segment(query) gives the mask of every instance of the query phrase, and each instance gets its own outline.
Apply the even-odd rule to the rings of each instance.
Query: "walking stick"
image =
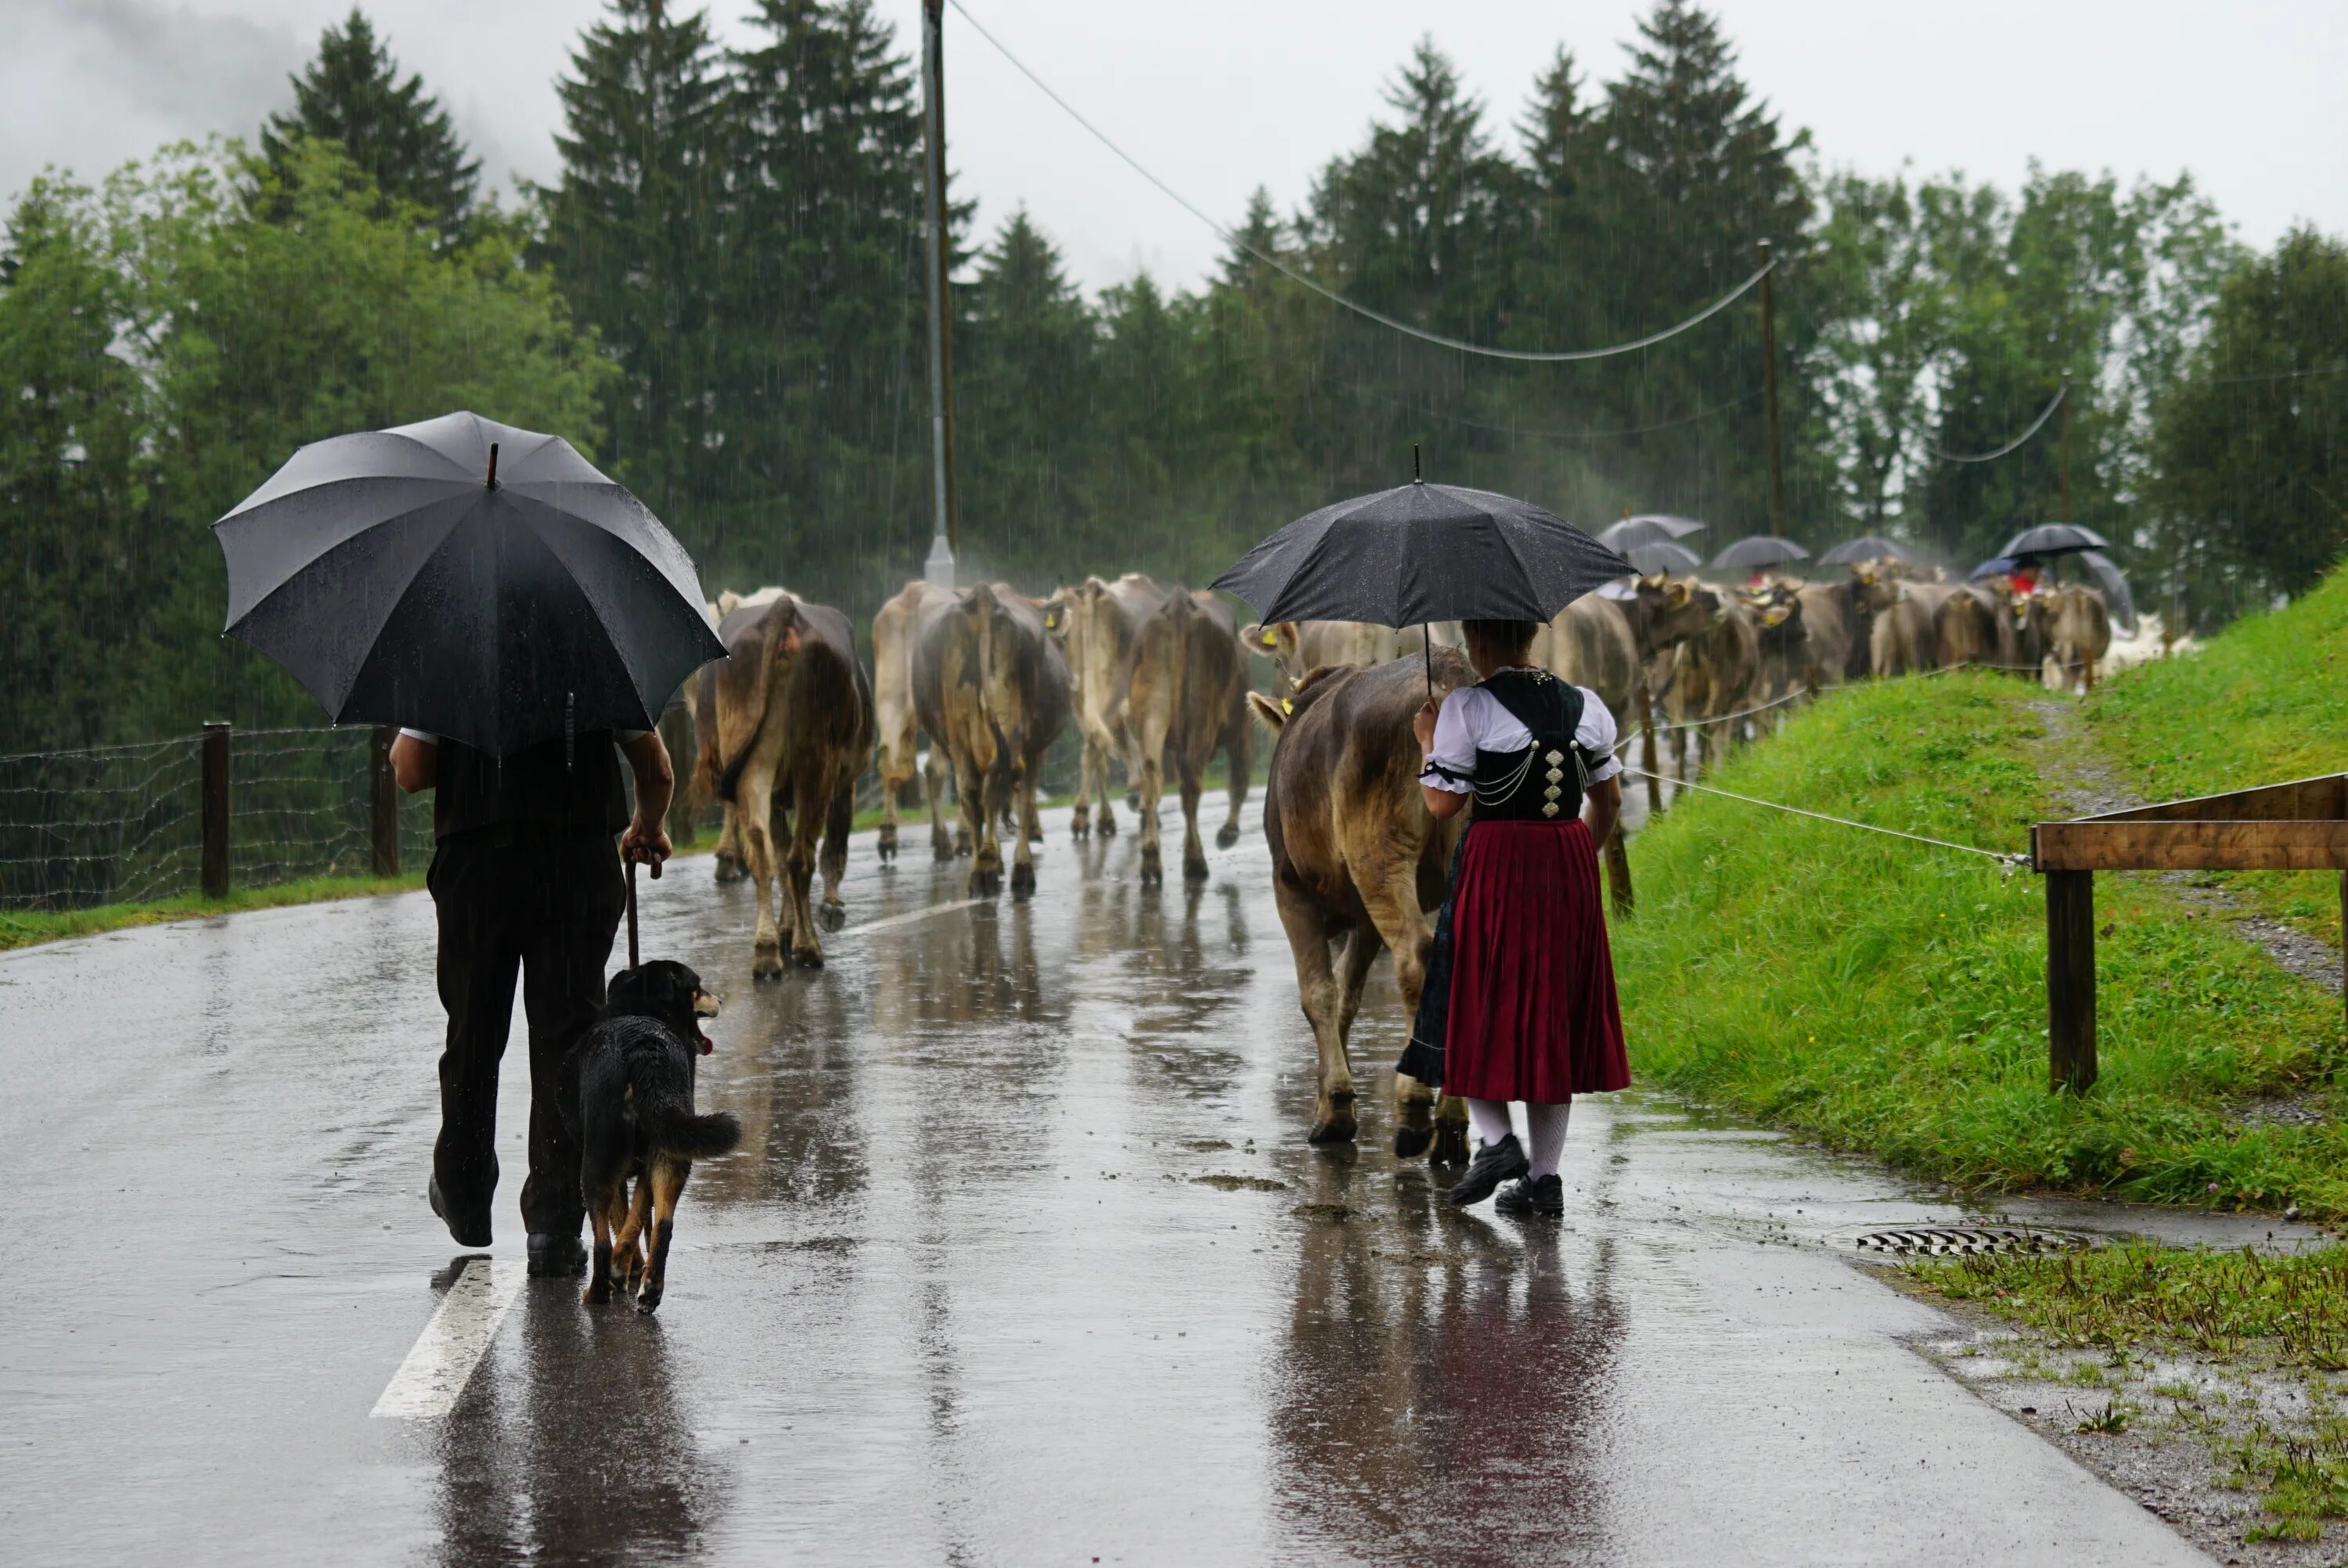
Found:
[[[636,863],[632,857],[627,864],[627,891],[626,914],[629,967],[633,970],[640,966],[636,890]]]

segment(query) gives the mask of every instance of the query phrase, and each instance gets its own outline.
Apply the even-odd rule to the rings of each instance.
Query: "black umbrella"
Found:
[[[1687,574],[1701,570],[1703,564],[1702,559],[1684,547],[1668,540],[1658,540],[1632,546],[1622,552],[1642,575],[1681,573]]]
[[[1632,574],[1632,564],[1572,526],[1532,504],[1481,490],[1417,482],[1326,507],[1290,523],[1254,548],[1212,584],[1249,603],[1263,623],[1306,620],[1357,620],[1395,628],[1439,620],[1482,619],[1544,621],[1601,584]]]
[[[2053,555],[2108,548],[2108,541],[2093,530],[2072,523],[2046,523],[2024,530],[2015,536],[1997,553],[2002,556]]]
[[[2135,636],[2137,618],[2129,584],[2117,567],[2106,557],[2094,550],[2078,551],[2078,559],[2102,591],[2110,615],[2124,635]]]
[[[699,665],[726,653],[707,621],[695,569],[681,546],[638,500],[588,463],[564,440],[458,413],[415,425],[332,438],[302,447],[267,483],[214,525],[229,569],[228,631],[282,664],[324,706],[335,722],[407,725],[448,736],[499,756],[569,732],[653,728],[664,701]]]
[[[1912,550],[1894,540],[1869,534],[1838,544],[1818,558],[1823,565],[1851,565],[1875,560],[1889,559],[1913,564],[1919,559]]]
[[[1628,518],[1610,526],[1596,536],[1599,543],[1626,556],[1632,548],[1643,544],[1673,541],[1705,529],[1708,525],[1694,519],[1668,515],[1649,514]]]
[[[1713,569],[1754,570],[1808,559],[1808,551],[1792,541],[1771,536],[1754,536],[1738,540],[1721,550],[1710,563]]]
[[[1968,575],[1967,581],[1979,581],[1992,577],[2010,575],[2018,569],[2022,563],[2013,557],[1994,557],[1977,565]]]

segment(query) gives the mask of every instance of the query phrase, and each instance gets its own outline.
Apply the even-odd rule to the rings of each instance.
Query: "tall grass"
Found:
[[[2331,1125],[2249,1124],[2237,1112],[2243,1101],[2327,1087],[2342,1046],[2339,999],[2293,977],[2149,878],[2099,877],[2101,1081],[2084,1100],[2047,1091],[2043,885],[1981,858],[1707,796],[1687,795],[1632,844],[1639,910],[1614,929],[1633,1068],[1641,1077],[1795,1129],[1832,1146],[1874,1153],[1911,1172],[1978,1188],[2054,1187],[2160,1201],[2348,1213],[2347,1143]],[[1998,851],[2025,848],[2028,825],[2053,810],[2036,762],[2049,742],[2024,686],[1990,673],[1865,684],[1834,693],[1729,763],[1715,782],[1740,793]]]

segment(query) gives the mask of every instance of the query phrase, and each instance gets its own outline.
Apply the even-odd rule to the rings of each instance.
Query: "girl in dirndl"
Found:
[[[1474,804],[1472,821],[1457,845],[1414,1028],[1397,1071],[1465,1100],[1479,1148],[1448,1200],[1463,1207],[1500,1193],[1496,1207],[1513,1214],[1561,1215],[1564,1203],[1559,1167],[1573,1095],[1620,1090],[1631,1083],[1600,893],[1597,848],[1613,831],[1622,802],[1615,720],[1596,694],[1525,663],[1536,622],[1466,621],[1468,657],[1481,680],[1419,710],[1414,727],[1426,759],[1419,782],[1430,813],[1442,821]],[[1511,1126],[1510,1102],[1525,1103],[1526,1136],[1521,1143]]]

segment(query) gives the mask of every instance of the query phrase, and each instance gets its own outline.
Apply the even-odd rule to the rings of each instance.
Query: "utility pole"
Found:
[[[1767,447],[1770,521],[1773,537],[1783,538],[1786,533],[1786,514],[1782,471],[1775,329],[1774,294],[1771,242],[1765,239],[1756,245],[1764,270],[1759,284],[1764,381],[1765,416]]]
[[[2062,377],[2062,415],[2060,457],[2060,487],[2061,520],[2066,522],[2075,521],[2072,507],[2071,470],[2073,418],[2071,391],[2072,373],[2066,367]]]
[[[922,0],[922,76],[927,241],[930,370],[935,530],[923,574],[930,583],[950,589],[955,586],[955,546],[959,538],[953,471],[951,329],[948,303],[950,246],[947,209],[942,36],[943,0]]]

